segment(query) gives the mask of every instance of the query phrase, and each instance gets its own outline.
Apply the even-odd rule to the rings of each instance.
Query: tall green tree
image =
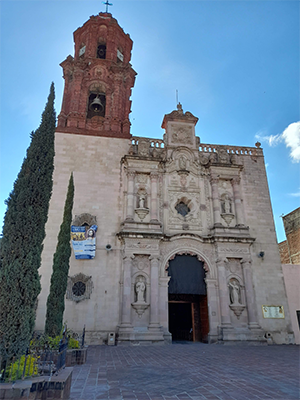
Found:
[[[67,281],[69,269],[69,260],[71,255],[70,232],[72,217],[72,213],[74,194],[74,187],[73,174],[71,174],[69,181],[68,189],[65,203],[63,219],[58,236],[56,251],[53,257],[53,270],[51,278],[50,292],[47,301],[47,308],[45,328],[45,333],[52,337],[59,335],[61,331],[63,323],[63,315],[65,307],[65,295],[67,287]]]
[[[54,105],[55,96],[53,83],[52,82],[47,103],[38,129],[31,133],[31,142],[12,191],[6,201],[7,207],[3,229],[3,236],[1,244],[0,293],[0,351],[9,355],[19,355],[25,352],[33,332],[35,320],[35,310],[37,302],[37,297],[40,291],[40,279],[38,271],[41,263],[41,256],[45,234],[45,225],[47,220],[49,203],[53,184],[52,177],[54,166],[54,139],[56,120]]]

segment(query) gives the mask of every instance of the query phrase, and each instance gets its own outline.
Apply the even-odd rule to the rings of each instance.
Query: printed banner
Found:
[[[72,244],[75,256],[75,259],[92,259],[95,257],[96,245],[96,237],[97,225],[93,225],[89,228],[82,226],[77,226],[71,225],[71,236]]]

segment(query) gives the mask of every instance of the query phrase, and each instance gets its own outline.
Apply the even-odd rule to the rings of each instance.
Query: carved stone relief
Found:
[[[172,143],[177,144],[183,144],[192,145],[193,143],[193,132],[192,128],[193,127],[173,125],[172,123],[172,135],[171,137]]]
[[[137,174],[137,182],[142,184],[146,184],[148,179],[148,175],[144,174]]]
[[[182,192],[174,191],[169,191],[168,195],[169,199],[169,224],[172,225],[184,222],[188,222],[189,225],[193,225],[193,227],[200,229],[202,225],[200,215],[200,193],[194,193],[188,192],[184,196]],[[189,210],[184,216],[176,209],[180,203],[185,204]]]
[[[136,271],[141,271],[148,272],[150,267],[150,263],[149,256],[147,255],[136,255],[132,263],[133,267],[133,272]]]
[[[138,155],[144,157],[145,157],[149,156],[149,152],[150,142],[145,140],[140,139],[138,145]]]

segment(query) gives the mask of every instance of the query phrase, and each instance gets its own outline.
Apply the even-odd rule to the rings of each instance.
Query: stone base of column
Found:
[[[261,328],[259,324],[255,322],[251,322],[248,324],[248,328],[251,330],[261,330]]]
[[[129,332],[133,330],[133,326],[129,323],[123,323],[125,324],[121,324],[119,327],[119,332]]]
[[[150,332],[151,331],[161,331],[161,325],[158,323],[150,323],[148,328]]]
[[[221,329],[233,329],[233,325],[232,327],[231,323],[221,323]]]

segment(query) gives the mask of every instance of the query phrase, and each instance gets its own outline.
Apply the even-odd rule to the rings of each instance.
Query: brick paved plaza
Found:
[[[162,346],[90,346],[88,350],[88,356],[86,365],[74,367],[70,400],[111,399],[117,400],[130,399],[146,400],[163,399],[167,400],[200,399],[244,400],[249,399],[278,399],[282,400],[299,399],[299,346],[290,345],[284,346],[248,346],[244,345],[230,346],[186,342]]]

